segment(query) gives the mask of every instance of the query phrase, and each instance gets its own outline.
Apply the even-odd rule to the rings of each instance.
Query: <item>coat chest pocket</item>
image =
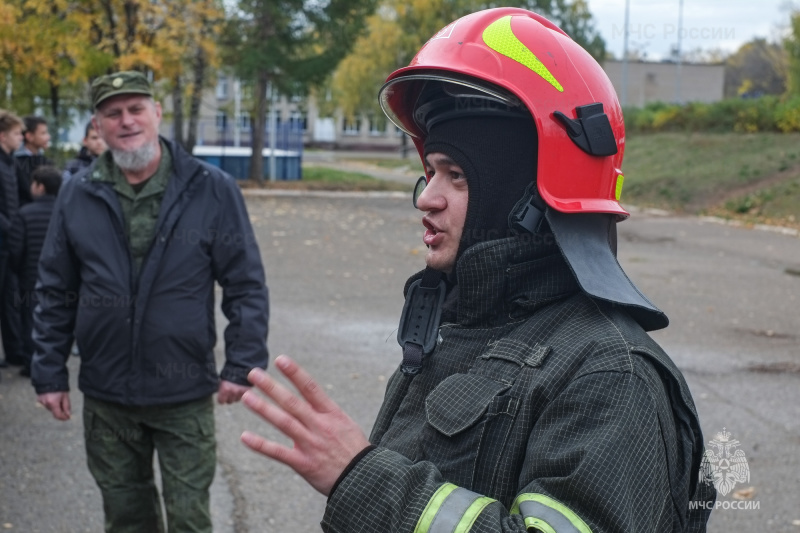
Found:
[[[512,385],[479,375],[469,374],[456,374],[445,379],[427,396],[425,405],[427,424],[420,439],[422,456],[417,459],[432,461],[448,480],[460,486],[472,487],[479,457],[500,453],[519,404],[517,399],[504,394]]]
[[[521,417],[523,403],[530,393],[529,387],[535,380],[533,376],[549,354],[551,347],[512,338],[502,338],[490,344],[487,351],[476,359],[467,374],[454,374],[445,379],[427,396],[425,404],[426,424],[420,437],[420,459],[432,461],[448,481],[484,494],[492,493],[498,487],[507,485],[507,479],[516,474],[502,471],[524,452],[526,438],[530,430],[528,417]]]

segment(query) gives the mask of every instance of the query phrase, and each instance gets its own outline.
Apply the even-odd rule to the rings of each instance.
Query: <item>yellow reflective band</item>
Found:
[[[617,201],[619,201],[621,197],[622,187],[623,189],[624,176],[621,174],[617,176],[616,188],[615,189],[615,197]]]
[[[527,530],[532,528],[543,533],[559,533],[551,527],[545,522],[539,519],[531,517],[525,517],[524,522]]]
[[[463,515],[463,517],[456,527],[453,533],[468,533],[477,518],[486,506],[496,501],[494,499],[487,497],[481,497],[474,501]]]
[[[423,512],[415,528],[414,533],[427,533],[439,509],[449,495],[458,488],[456,485],[449,483],[445,483],[436,491]]]
[[[484,31],[482,36],[485,44],[495,51],[527,67],[547,81],[560,92],[564,90],[562,86],[539,59],[515,36],[511,28],[511,16],[505,16],[490,24]]]
[[[560,502],[543,494],[527,493],[518,496],[511,510],[511,514],[521,514],[527,527],[535,527],[547,533],[592,533],[589,527],[576,513]]]

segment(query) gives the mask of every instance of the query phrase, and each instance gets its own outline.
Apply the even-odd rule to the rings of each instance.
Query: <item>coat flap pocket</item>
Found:
[[[480,376],[469,374],[456,374],[445,379],[426,397],[426,412],[428,422],[441,433],[450,437],[466,429],[476,423],[486,412],[491,401],[495,396],[508,389],[509,385]]]

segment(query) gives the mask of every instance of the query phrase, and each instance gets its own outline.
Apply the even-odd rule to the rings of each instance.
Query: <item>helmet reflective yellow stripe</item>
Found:
[[[436,491],[426,507],[415,528],[414,533],[467,533],[485,507],[497,500],[482,496],[466,489],[460,488],[452,484],[446,483]]]
[[[504,16],[491,24],[483,31],[483,39],[485,44],[497,52],[527,67],[547,81],[560,92],[564,90],[562,86],[547,68],[513,32],[511,26],[511,16]]]
[[[616,185],[615,190],[615,197],[617,201],[619,201],[621,197],[622,188],[623,188],[624,177],[621,173],[617,177]]]
[[[591,533],[589,526],[574,512],[560,502],[543,494],[528,493],[518,496],[511,510],[511,514],[521,514],[527,528],[532,527],[547,533]]]

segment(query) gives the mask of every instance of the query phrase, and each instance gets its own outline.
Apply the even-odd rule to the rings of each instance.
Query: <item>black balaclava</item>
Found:
[[[467,180],[469,192],[467,214],[457,257],[461,256],[466,249],[479,242],[509,237],[509,214],[523,195],[527,186],[535,181],[537,161],[537,135],[532,118],[527,114],[516,117],[502,116],[460,116],[433,124],[424,143],[424,154],[444,153],[456,162],[463,170]]]

